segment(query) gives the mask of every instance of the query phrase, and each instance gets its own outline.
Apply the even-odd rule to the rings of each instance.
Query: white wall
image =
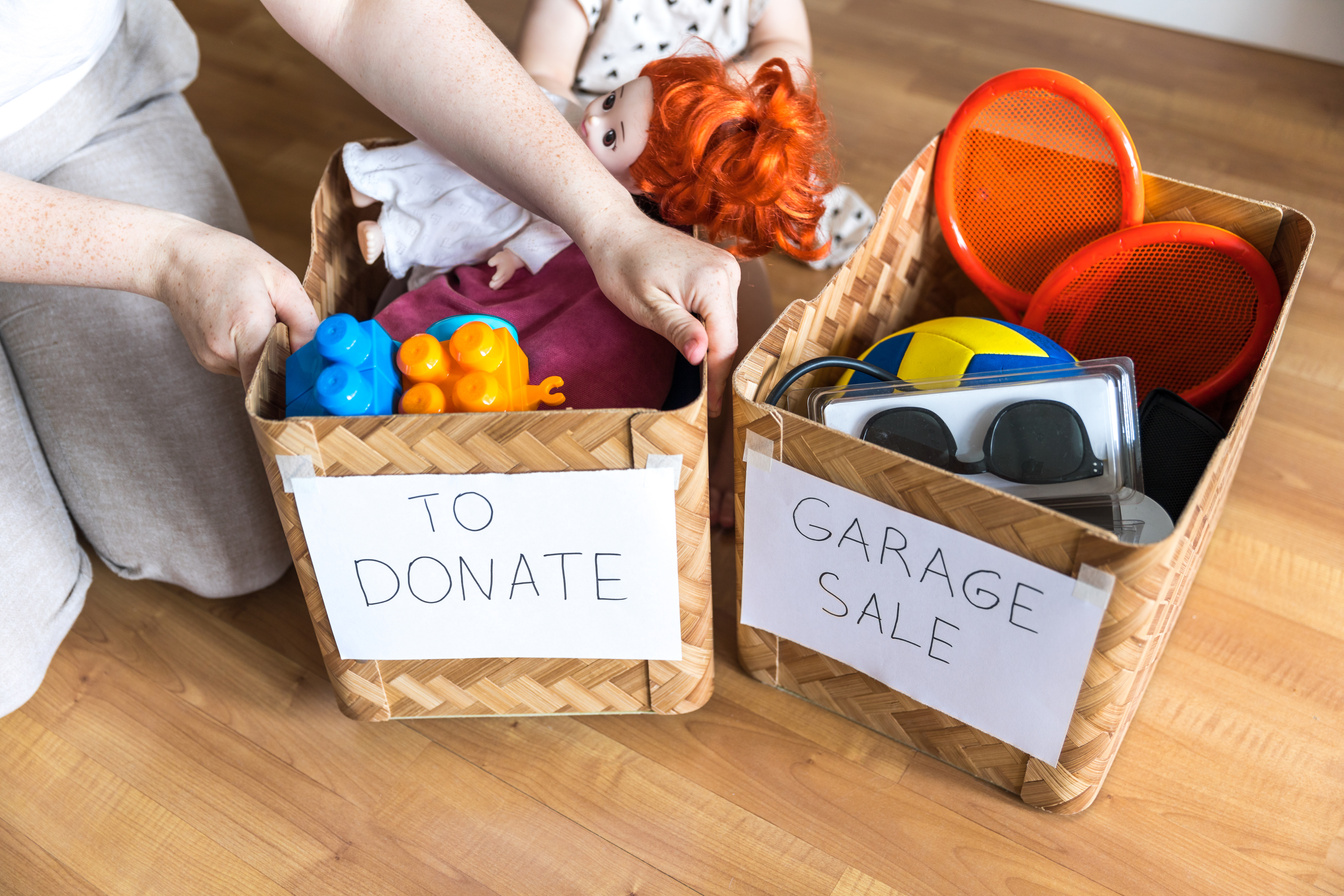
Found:
[[[1058,5],[1069,6],[1174,29],[1309,57],[1344,64],[1344,0],[1044,0]]]

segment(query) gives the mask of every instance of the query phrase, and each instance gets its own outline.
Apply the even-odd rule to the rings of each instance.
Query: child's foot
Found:
[[[357,226],[357,239],[362,255],[366,262],[372,264],[382,253],[385,245],[384,236],[380,226],[376,221],[361,221]]]

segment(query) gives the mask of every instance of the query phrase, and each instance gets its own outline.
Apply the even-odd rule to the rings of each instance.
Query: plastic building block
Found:
[[[557,405],[565,400],[564,394],[551,391],[563,387],[563,379],[555,376],[547,377],[538,385],[529,385],[528,359],[518,345],[511,326],[500,320],[480,317],[457,324],[456,318],[442,320],[427,332],[408,338],[397,352],[397,364],[405,391],[400,404],[401,413],[426,413],[535,410],[540,404]],[[449,330],[451,334],[445,341],[441,335]]]
[[[313,339],[289,357],[286,364],[286,416],[355,416],[392,414],[402,391],[394,359],[399,346],[376,321],[358,321],[350,314],[336,314],[321,322]]]

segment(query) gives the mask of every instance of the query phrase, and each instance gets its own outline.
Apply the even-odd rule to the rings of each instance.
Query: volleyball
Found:
[[[1072,355],[1043,334],[999,320],[969,317],[943,317],[914,325],[887,336],[858,357],[890,372],[904,381],[956,379],[963,376],[1059,366],[1076,362]],[[860,372],[846,372],[838,385],[877,382],[874,378]]]

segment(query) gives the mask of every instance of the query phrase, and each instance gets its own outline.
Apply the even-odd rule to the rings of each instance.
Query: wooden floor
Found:
[[[1096,804],[1071,818],[1039,813],[991,786],[743,675],[735,661],[731,540],[715,541],[717,692],[704,709],[682,717],[615,716],[356,724],[339,713],[294,576],[247,598],[212,602],[151,583],[125,583],[99,567],[86,609],[32,702],[0,722],[0,894],[653,894],[1219,894],[1344,894],[1344,284],[1344,68],[1178,34],[1023,0],[813,0],[816,66],[839,136],[847,180],[876,206],[897,174],[979,82],[1005,69],[1037,64],[1070,72],[1097,88],[1124,117],[1149,171],[1298,208],[1314,221],[1318,236],[1228,505],[1172,638]],[[263,246],[300,272],[308,252],[308,204],[325,160],[344,140],[401,133],[285,37],[255,0],[180,0],[202,43],[203,73],[188,95],[229,169]],[[770,264],[778,303],[815,294],[826,278],[785,260]],[[476,3],[507,42],[524,0]]]

